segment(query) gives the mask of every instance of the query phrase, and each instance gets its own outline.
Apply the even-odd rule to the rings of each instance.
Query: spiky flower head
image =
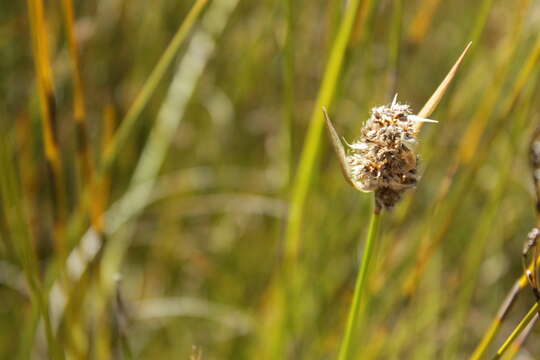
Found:
[[[425,119],[413,115],[409,105],[398,103],[395,97],[392,104],[373,108],[370,117],[363,126],[360,137],[351,144],[347,144],[346,161],[350,169],[351,180],[359,190],[368,192],[375,191],[377,205],[381,208],[391,208],[398,202],[405,191],[414,187],[419,179],[418,165],[419,159],[416,150],[417,136],[420,122],[434,122],[433,120]]]
[[[347,144],[348,148],[345,155],[345,162],[347,163],[349,180],[357,189],[367,192],[374,191],[377,205],[380,209],[392,208],[401,198],[403,193],[415,186],[419,178],[418,167],[419,159],[416,153],[416,147],[419,122],[431,122],[433,121],[413,115],[409,105],[397,103],[397,96],[390,105],[379,106],[372,109],[370,118],[365,123],[361,131],[361,136],[351,144]]]
[[[417,115],[413,115],[411,108],[407,105],[398,103],[396,96],[390,105],[380,106],[372,109],[371,115],[362,128],[360,137],[345,149],[324,107],[323,110],[331,141],[339,160],[342,171],[347,181],[358,190],[366,192],[374,192],[376,203],[375,212],[391,208],[401,199],[404,192],[415,186],[419,179],[418,168],[419,159],[416,153],[417,135],[424,122],[437,122],[426,118],[433,112],[455,76],[460,65],[471,44],[470,42],[441,83]]]

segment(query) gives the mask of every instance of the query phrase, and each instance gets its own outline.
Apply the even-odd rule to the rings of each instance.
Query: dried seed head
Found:
[[[425,119],[413,114],[408,105],[398,103],[395,97],[392,104],[373,108],[370,117],[363,126],[360,138],[344,148],[326,112],[327,125],[334,148],[338,156],[343,173],[350,184],[360,191],[369,192],[375,192],[377,211],[391,208],[399,201],[406,190],[414,187],[419,179],[418,169],[419,159],[416,153],[416,138],[419,130],[418,123],[423,122],[437,122],[429,119]]]
[[[349,168],[351,180],[357,189],[368,192],[375,191],[377,203],[381,209],[393,207],[401,198],[402,194],[407,190],[415,186],[419,178],[417,166],[419,161],[415,149],[417,133],[417,125],[419,121],[432,122],[432,120],[424,119],[414,115],[408,105],[398,104],[395,98],[390,106],[380,106],[372,109],[371,116],[367,121],[362,129],[360,138],[348,146],[348,150],[346,154],[346,161]]]
[[[374,191],[376,200],[376,212],[393,207],[401,198],[405,191],[415,186],[419,178],[417,167],[419,160],[415,151],[417,135],[423,123],[436,121],[424,118],[431,115],[454,78],[471,44],[470,42],[444,79],[424,106],[417,115],[413,115],[409,106],[397,103],[397,94],[390,106],[381,106],[373,109],[371,116],[363,127],[360,138],[348,146],[346,151],[324,107],[323,109],[331,142],[338,157],[341,169],[347,181],[358,190],[366,192]]]

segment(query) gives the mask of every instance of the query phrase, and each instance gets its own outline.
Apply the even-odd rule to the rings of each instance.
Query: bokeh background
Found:
[[[128,116],[154,68],[195,2],[184,0],[113,0],[73,1],[73,26],[66,26],[66,1],[45,1],[41,16],[39,0],[0,2],[0,181],[2,185],[0,227],[0,359],[38,359],[56,357],[47,344],[55,344],[68,358],[213,359],[335,359],[342,336],[370,211],[370,195],[356,192],[344,180],[325,133],[319,132],[300,229],[298,253],[293,265],[286,265],[288,212],[298,184],[296,176],[312,114],[320,111],[315,102],[334,42],[347,11],[347,0],[208,0],[188,32],[133,120]],[[522,274],[521,251],[528,232],[536,223],[536,195],[529,164],[530,142],[539,120],[538,63],[540,52],[540,5],[537,1],[467,0],[364,0],[360,3],[329,112],[339,132],[351,142],[374,106],[389,103],[395,93],[417,112],[431,95],[469,41],[474,42],[453,83],[433,116],[440,124],[425,126],[421,135],[422,181],[392,212],[384,212],[364,325],[354,341],[360,359],[467,359],[488,328],[509,289]],[[57,141],[58,168],[50,165],[41,95],[49,72],[54,96],[51,133]],[[491,355],[535,301],[532,291],[526,286],[487,353]],[[534,329],[519,355],[522,360],[540,358],[539,334]],[[73,32],[80,61],[80,94],[69,41]],[[85,132],[80,131],[72,101],[83,97]],[[132,120],[112,156],[107,152],[125,122]],[[81,140],[87,142],[86,163],[81,153]],[[47,316],[54,334],[47,341]],[[283,302],[282,293],[294,294]]]

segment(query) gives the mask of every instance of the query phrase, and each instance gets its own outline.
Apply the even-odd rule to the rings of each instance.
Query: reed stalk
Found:
[[[376,208],[375,199],[373,199],[373,207],[367,235],[363,250],[362,261],[361,259],[360,267],[356,281],[352,303],[350,305],[346,328],[340,349],[338,359],[341,360],[347,360],[351,358],[354,353],[351,341],[363,318],[362,306],[365,306],[366,290],[366,286],[369,281],[369,275],[374,256],[373,248],[375,243],[379,226],[381,214]]]
[[[496,353],[492,358],[492,360],[500,359],[505,353],[509,348],[517,337],[526,329],[529,324],[538,314],[539,303],[535,303],[528,312],[503,343]]]

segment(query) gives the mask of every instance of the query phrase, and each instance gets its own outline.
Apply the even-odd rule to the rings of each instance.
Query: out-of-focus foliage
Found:
[[[323,136],[302,217],[299,254],[293,282],[281,279],[286,222],[294,179],[325,66],[346,8],[346,1],[209,0],[148,102],[110,166],[101,166],[108,147],[129,108],[195,2],[184,0],[116,0],[74,1],[75,31],[80,57],[92,178],[81,169],[80,139],[73,113],[74,77],[64,16],[64,1],[45,1],[45,32],[54,86],[56,125],[66,217],[57,219],[61,205],[53,185],[57,179],[45,153],[43,112],[40,103],[29,9],[39,1],[0,1],[0,203],[0,359],[49,357],[44,308],[50,308],[54,344],[70,358],[130,357],[145,359],[187,359],[201,351],[201,359],[327,359],[337,357],[369,216],[369,198],[346,185],[327,138]],[[540,3],[528,0],[511,1],[363,0],[330,112],[337,129],[351,142],[374,106],[390,103],[395,93],[418,112],[468,42],[474,41],[458,75],[433,117],[440,124],[424,126],[420,138],[422,180],[393,211],[383,214],[365,327],[354,341],[360,359],[461,359],[469,356],[487,330],[507,292],[522,274],[521,249],[529,230],[536,224],[535,195],[528,162],[529,142],[539,120],[537,81],[540,49]],[[488,351],[488,357],[501,344],[535,300],[529,288],[524,288]],[[296,287],[293,302],[277,303],[273,295],[279,286]],[[529,341],[520,352],[526,359],[540,357],[539,342]],[[96,231],[91,215],[104,212],[104,232]]]

